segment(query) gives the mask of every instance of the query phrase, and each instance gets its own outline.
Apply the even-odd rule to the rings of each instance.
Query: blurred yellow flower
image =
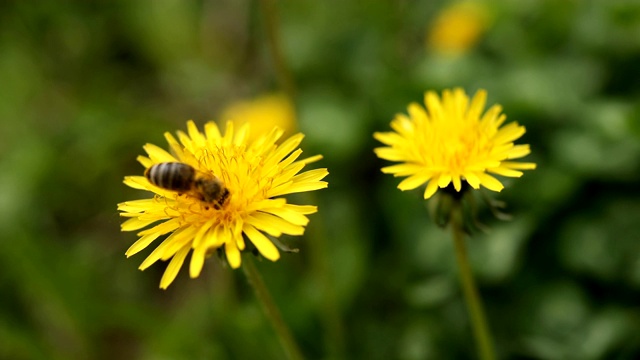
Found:
[[[246,238],[262,256],[273,261],[279,259],[279,250],[264,233],[276,238],[282,234],[302,235],[309,220],[306,215],[317,212],[316,206],[289,204],[282,195],[316,190],[327,187],[327,182],[321,181],[328,173],[326,169],[317,169],[299,173],[308,164],[321,159],[320,155],[298,160],[302,152],[298,147],[304,136],[300,134],[293,135],[279,145],[275,144],[284,132],[276,127],[258,136],[255,141],[248,141],[251,127],[247,124],[234,131],[234,124],[230,121],[223,136],[215,123],[209,121],[201,134],[193,122],[188,121],[186,134],[178,130],[179,143],[170,133],[164,133],[173,154],[150,143],[143,147],[149,156],[139,156],[138,160],[147,170],[144,176],[127,176],[123,182],[130,187],[149,191],[155,194],[154,198],[129,201],[117,205],[122,217],[130,218],[121,225],[122,231],[135,231],[160,221],[154,226],[138,233],[139,239],[126,252],[127,257],[134,255],[163,235],[170,234],[139,266],[142,271],[159,260],[171,260],[161,280],[160,287],[166,289],[175,278],[187,255],[191,252],[189,271],[192,278],[199,277],[206,256],[218,249],[233,269],[241,265],[240,252],[246,248]]]
[[[427,47],[436,51],[436,52],[456,55],[466,52],[476,44],[489,26],[489,18],[487,9],[482,2],[476,1],[464,1],[462,2],[457,2],[444,9],[434,20],[432,24],[427,30],[427,37],[426,39]]]
[[[251,100],[240,101],[233,103],[223,110],[221,117],[222,121],[233,121],[237,127],[248,123],[250,124],[254,134],[261,134],[270,131],[274,126],[284,130],[284,135],[289,134],[294,132],[297,128],[294,105],[287,95],[278,93],[261,96]]]
[[[439,188],[445,188],[452,182],[456,192],[461,190],[462,181],[466,181],[473,189],[478,189],[480,185],[494,191],[501,191],[504,185],[489,173],[510,177],[519,177],[524,174],[520,170],[535,169],[536,164],[532,163],[506,161],[524,157],[530,153],[530,145],[514,145],[513,141],[521,137],[525,132],[525,128],[514,121],[501,128],[506,119],[500,105],[494,105],[483,114],[487,95],[485,90],[479,90],[470,102],[468,97],[462,89],[444,90],[441,100],[433,90],[425,93],[426,108],[416,103],[411,103],[408,107],[409,116],[399,113],[391,123],[394,132],[375,133],[373,137],[388,146],[374,149],[378,157],[386,160],[400,162],[401,164],[382,168],[382,172],[398,176],[409,176],[397,185],[400,190],[412,190],[427,182],[424,199],[430,198]]]

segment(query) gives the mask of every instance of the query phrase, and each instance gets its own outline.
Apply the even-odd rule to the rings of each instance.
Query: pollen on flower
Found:
[[[138,161],[147,169],[160,164],[169,164],[154,172],[154,176],[166,176],[174,182],[178,174],[169,173],[179,167],[171,164],[179,163],[194,170],[195,176],[180,181],[219,181],[228,193],[220,204],[204,201],[197,186],[192,186],[189,191],[176,191],[154,184],[166,184],[166,182],[149,180],[149,176],[126,176],[124,183],[133,188],[150,191],[155,194],[153,198],[123,202],[117,206],[122,216],[128,218],[121,226],[123,231],[143,230],[138,233],[139,238],[126,253],[127,257],[137,254],[163,235],[168,235],[141,264],[139,269],[144,270],[159,260],[170,260],[159,287],[166,289],[174,279],[190,252],[189,274],[193,278],[199,276],[207,256],[217,249],[223,250],[226,260],[233,269],[241,265],[241,252],[246,249],[248,240],[263,257],[276,262],[280,256],[278,249],[267,236],[278,237],[283,234],[302,235],[309,220],[306,216],[317,211],[315,206],[290,204],[282,196],[293,193],[312,191],[327,187],[327,182],[321,181],[328,173],[326,169],[317,169],[301,172],[306,165],[321,159],[320,155],[299,159],[302,152],[298,147],[304,136],[297,133],[280,144],[276,143],[283,133],[278,127],[249,141],[249,124],[235,131],[233,122],[228,122],[224,136],[214,122],[207,123],[202,134],[190,120],[185,133],[179,131],[177,140],[169,133],[164,134],[172,153],[150,143],[143,147],[148,156],[139,156]]]
[[[481,185],[487,189],[500,192],[503,188],[503,184],[491,174],[509,177],[519,177],[523,175],[522,170],[535,169],[536,163],[510,161],[530,154],[529,145],[516,145],[512,143],[525,133],[525,128],[515,122],[502,126],[506,119],[499,105],[493,105],[485,113],[486,91],[480,89],[471,100],[462,89],[444,90],[441,98],[434,92],[430,91],[425,94],[425,107],[416,103],[408,105],[408,115],[400,114],[391,122],[392,132],[379,132],[374,134],[375,138],[387,146],[374,149],[378,157],[391,161],[400,162],[400,164],[384,167],[382,171],[398,177],[408,177],[399,183],[398,188],[404,191],[414,189],[426,183],[424,198],[428,199],[440,188],[444,188],[452,183],[456,191],[461,191],[463,180],[476,190]]]

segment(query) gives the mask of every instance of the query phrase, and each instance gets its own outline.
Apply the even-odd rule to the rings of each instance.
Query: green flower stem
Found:
[[[263,16],[265,22],[266,32],[272,59],[275,67],[280,85],[291,99],[295,99],[295,85],[288,65],[283,54],[279,33],[279,27],[278,14],[273,0],[260,0],[260,5]]]
[[[456,258],[458,264],[461,284],[466,303],[471,320],[473,331],[477,344],[479,356],[480,360],[491,360],[495,359],[495,355],[492,344],[491,335],[483,308],[481,299],[474,281],[468,258],[464,240],[463,219],[461,203],[457,203],[452,211],[451,222]]]
[[[250,255],[250,256],[245,256],[242,267],[249,282],[252,286],[257,296],[261,303],[266,316],[271,323],[284,349],[288,359],[293,360],[302,360],[303,358],[297,344],[294,339],[288,327],[284,321],[268,290]]]
[[[343,332],[343,326],[337,304],[335,293],[327,259],[327,241],[321,226],[316,226],[312,236],[312,253],[313,269],[320,285],[324,288],[322,306],[323,313],[322,320],[325,329],[327,352],[332,359],[341,359],[344,351]],[[275,0],[258,0],[264,21],[271,57],[275,68],[278,81],[283,90],[295,104],[295,82],[287,62],[283,54],[280,33],[279,23]],[[317,203],[316,200],[310,203]]]
[[[322,314],[321,319],[324,329],[325,344],[327,352],[327,358],[336,360],[345,359],[344,352],[345,345],[344,340],[344,326],[341,317],[341,313],[337,301],[337,295],[335,290],[334,281],[330,268],[328,253],[328,239],[326,233],[326,229],[322,214],[318,213],[314,217],[313,223],[307,227],[306,235],[309,239],[308,243],[310,248],[311,262],[313,274],[321,289],[322,296],[321,307]],[[309,203],[318,204],[317,194],[310,193],[306,196],[310,199]]]

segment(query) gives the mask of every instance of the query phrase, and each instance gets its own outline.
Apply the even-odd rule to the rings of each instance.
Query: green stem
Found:
[[[459,269],[461,285],[470,317],[478,349],[479,358],[483,360],[494,360],[495,356],[492,344],[491,335],[484,312],[481,299],[474,281],[468,258],[464,240],[462,206],[458,203],[453,208],[451,219],[451,223],[456,257]]]
[[[328,253],[328,240],[322,214],[316,214],[312,225],[307,228],[306,236],[308,236],[313,273],[322,291],[321,309],[322,313],[321,320],[323,323],[325,339],[325,344],[327,351],[327,358],[335,360],[345,359],[344,352],[345,347],[344,338],[344,326],[341,317],[341,312],[338,306],[337,295],[335,290],[334,281],[330,268]],[[309,203],[318,204],[317,194],[313,193],[308,193]]]
[[[255,292],[256,296],[260,301],[266,316],[271,323],[284,349],[288,359],[293,360],[301,360],[303,357],[288,327],[284,321],[267,288],[250,255],[245,257],[242,267],[249,282],[252,286]]]
[[[287,63],[283,54],[279,33],[279,26],[278,15],[275,7],[274,0],[260,0],[260,3],[265,23],[267,36],[272,59],[275,67],[280,85],[291,99],[295,99],[295,87],[293,79]]]
[[[310,243],[313,247],[311,252],[314,269],[320,285],[323,289],[322,309],[323,313],[322,319],[325,330],[327,352],[332,359],[342,359],[344,348],[343,336],[344,330],[337,304],[336,296],[326,256],[327,240],[322,231],[323,227],[319,225],[310,232],[313,239]],[[295,104],[295,82],[287,62],[283,54],[280,33],[278,14],[275,4],[275,0],[259,0],[261,10],[263,17],[271,57],[275,68],[278,81],[283,90]],[[311,201],[312,204],[318,201]]]

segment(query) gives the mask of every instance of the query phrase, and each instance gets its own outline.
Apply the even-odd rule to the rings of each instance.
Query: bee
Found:
[[[230,194],[228,190],[220,179],[214,175],[208,175],[197,170],[187,164],[179,162],[165,162],[152,165],[145,171],[144,176],[154,185],[164,189],[187,194],[207,203],[213,204],[214,208],[219,209],[223,206]]]

